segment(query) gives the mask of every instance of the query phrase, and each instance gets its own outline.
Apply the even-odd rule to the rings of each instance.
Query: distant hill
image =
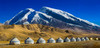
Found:
[[[0,25],[3,25],[1,22]]]
[[[33,39],[38,39],[40,37],[48,38],[51,37],[55,38],[59,37],[63,37],[67,35],[66,31],[65,33],[66,30],[59,29],[52,27],[47,26],[38,24],[34,24],[24,25],[16,25],[12,24],[14,25],[4,25],[0,26],[0,40],[4,41],[5,39],[6,41],[9,40],[14,37],[18,37],[20,40],[24,40],[28,37],[35,38]]]
[[[14,37],[16,37],[20,40],[24,40],[28,37],[30,37],[36,41],[39,37],[42,37],[47,40],[48,39],[51,37],[55,38],[53,39],[58,39],[56,38],[60,37],[64,39],[66,37],[83,37],[87,36],[90,37],[94,37],[98,36],[99,38],[99,34],[90,33],[92,34],[88,33],[86,33],[78,32],[78,33],[69,29],[67,30],[56,28],[43,25],[39,24],[35,24],[21,25],[16,25],[12,24],[14,25],[1,25],[0,28],[0,41],[8,41],[12,39]]]

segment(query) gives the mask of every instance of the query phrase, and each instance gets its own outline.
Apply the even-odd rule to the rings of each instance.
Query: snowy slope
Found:
[[[18,24],[35,24],[33,23],[38,24],[39,24],[51,26],[58,28],[65,29],[71,28],[75,29],[73,28],[78,28],[83,30],[96,31],[100,31],[100,27],[97,25],[88,21],[78,18],[71,14],[67,12],[61,10],[48,7],[44,7],[39,10],[41,11],[35,11],[35,10],[31,8],[27,8],[27,9],[21,11],[11,19],[5,22],[5,25]]]
[[[40,19],[44,21],[45,23],[49,23],[49,22],[52,17],[41,12],[33,10],[34,9],[28,8],[26,9],[21,11],[10,20],[5,22],[6,25],[10,24],[8,25],[15,24],[24,24],[22,23],[27,22],[31,24],[34,22],[38,22]]]
[[[55,18],[64,21],[64,22],[68,22],[68,20],[72,21],[71,24],[72,22],[78,22],[79,23],[79,22],[83,22],[87,24],[92,26],[99,26],[86,20],[81,19],[74,16],[75,16],[69,13],[61,10],[55,9],[49,7],[44,7],[40,11],[52,16],[52,17],[58,17],[59,16],[59,18]],[[64,20],[61,19],[63,18]],[[70,23],[70,22],[69,23]]]
[[[10,20],[9,19],[9,24],[19,24],[28,19],[28,15],[30,15],[33,11],[34,13],[34,10],[30,8],[28,8],[26,9],[21,11]]]

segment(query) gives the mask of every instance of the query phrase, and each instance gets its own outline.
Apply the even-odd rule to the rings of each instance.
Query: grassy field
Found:
[[[6,25],[0,26],[0,41],[10,41],[12,38],[17,37],[20,41],[24,41],[27,37],[31,37],[32,39],[36,41],[36,39],[37,41],[39,37],[43,37],[46,41],[47,40],[52,37],[52,38],[57,39],[59,37],[61,37],[63,40],[65,37],[69,37],[69,38],[73,37],[77,38],[75,37],[87,37],[85,36],[90,37],[95,37],[93,38],[98,37],[100,38],[100,34],[88,33],[84,34],[82,33],[73,32],[70,30],[69,29],[66,33],[66,30],[55,28],[51,27],[38,24],[30,24],[28,25]]]
[[[1,43],[0,48],[100,48],[100,41],[82,41],[80,42],[72,42],[58,43],[53,43],[39,44],[26,44],[16,45],[12,45],[2,44]]]
[[[99,39],[100,40],[100,34],[88,33],[82,33],[81,31],[81,33],[70,31],[72,30],[68,30],[66,33],[66,30],[55,28],[47,26],[36,24],[31,24],[29,25],[4,25],[0,26],[0,48],[100,48],[100,41],[87,41],[83,42],[76,42],[64,43],[60,43],[48,44],[50,43],[42,44],[31,44],[33,45],[29,44],[31,45],[25,44],[24,45],[24,40],[28,37],[30,37],[36,42],[40,36],[41,37],[44,38],[46,41],[50,38],[52,37],[53,38],[56,40],[58,37],[62,37],[60,38],[65,39],[65,37],[69,37],[69,38],[73,37],[77,38],[75,37],[90,37],[88,38],[93,37],[94,39],[98,37]],[[16,37],[21,41],[21,45],[8,45],[10,40],[14,37]]]

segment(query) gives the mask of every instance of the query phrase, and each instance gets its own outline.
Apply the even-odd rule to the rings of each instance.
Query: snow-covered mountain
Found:
[[[68,29],[68,28],[75,29],[76,28],[88,31],[95,31],[99,32],[100,30],[100,26],[97,25],[88,21],[78,18],[71,14],[67,12],[61,10],[48,7],[44,7],[39,10],[41,11],[36,11],[31,8],[27,8],[27,9],[21,11],[11,19],[5,22],[5,25],[18,24],[33,24],[33,23],[45,25],[52,26],[57,28]]]

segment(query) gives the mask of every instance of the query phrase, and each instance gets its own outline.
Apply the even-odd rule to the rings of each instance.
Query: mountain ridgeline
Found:
[[[78,18],[71,14],[67,12],[61,10],[48,7],[43,7],[39,10],[41,11],[36,11],[31,8],[27,8],[27,9],[21,11],[11,19],[5,22],[5,26],[6,25],[18,24],[16,25],[25,24],[40,24],[50,26],[57,28],[65,29],[69,29],[77,32],[87,32],[100,33],[99,30],[100,32],[100,26],[97,25],[88,21]]]

